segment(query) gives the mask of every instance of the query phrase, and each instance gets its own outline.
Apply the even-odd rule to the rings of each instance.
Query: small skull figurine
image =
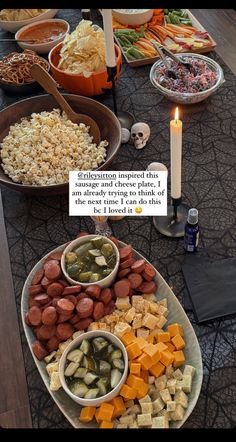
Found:
[[[135,123],[131,128],[131,139],[133,142],[136,148],[137,149],[141,149],[145,147],[148,140],[150,136],[150,128],[147,123],[139,122],[137,123]]]

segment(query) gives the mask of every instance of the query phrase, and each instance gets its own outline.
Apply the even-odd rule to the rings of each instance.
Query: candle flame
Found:
[[[175,114],[175,119],[176,125],[179,118],[179,112],[178,107],[176,107]]]

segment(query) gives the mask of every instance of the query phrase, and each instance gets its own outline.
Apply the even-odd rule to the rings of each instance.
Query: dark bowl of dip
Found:
[[[66,35],[70,30],[70,26],[68,22],[64,20],[60,19],[47,19],[25,26],[18,31],[15,35],[15,39],[20,47],[24,49],[29,49],[41,54],[46,54],[54,47],[59,43],[63,41]]]

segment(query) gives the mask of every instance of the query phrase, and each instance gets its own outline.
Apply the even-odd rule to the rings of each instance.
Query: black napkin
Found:
[[[187,309],[191,309],[191,304],[198,323],[236,313],[236,258],[222,259],[218,260],[202,257],[198,255],[187,255],[182,267],[182,269],[187,288],[191,301],[186,297],[185,302]]]

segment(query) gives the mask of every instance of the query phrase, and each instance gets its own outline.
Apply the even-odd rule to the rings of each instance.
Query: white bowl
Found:
[[[32,23],[46,19],[52,18],[56,15],[59,10],[60,9],[48,9],[47,11],[32,18],[24,20],[16,21],[8,21],[0,20],[0,28],[13,33],[20,29],[21,28],[26,25]]]
[[[126,349],[121,340],[113,334],[106,331],[102,331],[97,330],[84,333],[79,336],[70,343],[63,353],[60,359],[59,366],[59,373],[60,381],[64,390],[74,401],[83,406],[89,406],[96,407],[100,405],[101,403],[109,401],[118,395],[120,390],[122,386],[125,382],[127,377],[128,369],[128,357]],[[87,339],[89,340],[98,336],[104,337],[112,343],[121,350],[123,355],[124,359],[125,366],[124,371],[119,383],[115,388],[105,395],[94,399],[87,399],[81,398],[73,394],[68,387],[65,378],[64,374],[66,359],[67,354],[72,350],[79,346],[83,339]]]
[[[183,104],[194,104],[203,101],[219,88],[224,81],[224,74],[222,69],[218,63],[212,59],[203,55],[194,53],[186,53],[182,54],[174,54],[179,58],[180,58],[184,61],[189,57],[205,61],[212,70],[216,72],[217,78],[215,85],[208,89],[204,91],[192,93],[180,92],[172,91],[164,87],[158,83],[155,77],[155,71],[157,67],[163,66],[163,62],[161,59],[154,63],[150,71],[150,80],[154,87],[162,94],[171,101],[176,103]]]
[[[77,238],[69,243],[68,245],[64,250],[61,259],[61,265],[62,271],[66,279],[73,285],[80,285],[85,288],[92,285],[98,285],[103,288],[110,287],[116,277],[118,271],[120,259],[119,252],[117,247],[109,238],[105,237],[106,241],[112,245],[115,251],[117,260],[114,268],[110,274],[100,281],[87,283],[80,282],[71,278],[68,274],[66,270],[65,261],[65,255],[77,247],[87,242],[96,237],[100,236],[102,235],[98,235],[92,234]]]
[[[112,13],[115,19],[120,23],[125,25],[138,26],[139,26],[146,23],[151,20],[151,19],[153,15],[154,9],[140,9],[140,12],[128,13],[119,9],[114,9],[113,8]]]
[[[15,33],[15,37],[16,41],[21,39],[21,35],[27,30],[39,27],[44,23],[59,23],[64,24],[65,30],[64,34],[61,36],[52,41],[43,43],[33,43],[17,42],[20,47],[24,49],[27,49],[35,51],[37,53],[41,54],[45,54],[49,52],[57,45],[64,40],[64,39],[66,35],[70,30],[70,26],[68,22],[64,20],[60,19],[47,19],[43,20],[39,20],[41,21],[39,22],[27,25],[18,30],[16,34]]]

